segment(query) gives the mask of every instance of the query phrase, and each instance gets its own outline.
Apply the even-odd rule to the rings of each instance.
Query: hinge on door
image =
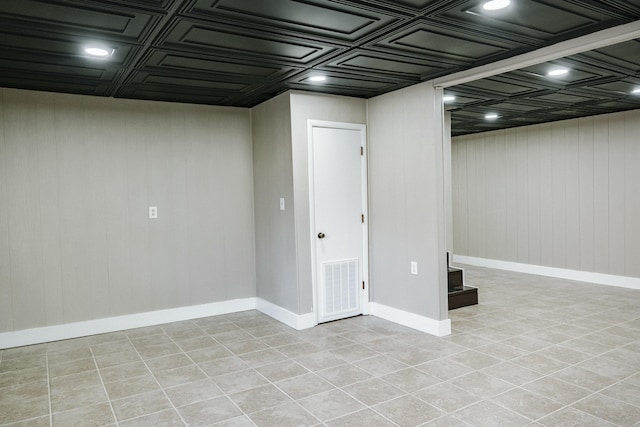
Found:
[[[361,150],[361,156],[365,155],[364,154],[364,147],[361,146],[360,148],[361,148],[360,152]]]
[[[362,288],[364,291],[365,287],[365,283],[363,280],[362,284]]]
[[[364,214],[361,214],[361,222],[364,223],[365,221],[365,219]]]

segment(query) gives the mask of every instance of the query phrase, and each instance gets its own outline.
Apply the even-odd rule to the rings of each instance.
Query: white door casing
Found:
[[[368,314],[368,245],[367,200],[366,139],[365,125],[308,120],[309,142],[309,161],[312,271],[314,295],[314,309],[319,323],[361,314]]]

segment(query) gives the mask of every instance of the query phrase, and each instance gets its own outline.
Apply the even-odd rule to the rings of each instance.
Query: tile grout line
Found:
[[[135,346],[128,334],[125,333],[127,339],[140,359],[147,369],[152,376],[154,380],[171,406],[185,426],[189,426],[188,425],[167,394],[163,386],[160,384],[152,370],[149,367],[145,359],[141,355],[138,350]],[[171,338],[166,333],[163,328],[164,333],[170,340]],[[131,419],[141,418],[139,417],[135,417]],[[151,414],[146,414],[142,416],[150,415]]]
[[[96,357],[93,351],[92,346],[89,342],[88,347],[92,357],[97,372],[106,397],[116,426],[119,426],[119,421],[116,415],[107,389],[99,367],[97,362]]]
[[[50,427],[53,427],[53,414],[52,410],[51,389],[51,380],[49,370],[49,357],[47,347],[45,347],[45,358],[46,366],[47,384],[47,388],[49,408],[49,415]]]

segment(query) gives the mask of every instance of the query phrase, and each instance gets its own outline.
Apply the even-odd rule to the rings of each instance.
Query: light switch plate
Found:
[[[418,267],[417,262],[413,261],[411,263],[411,274],[413,275],[417,275],[418,273]]]
[[[157,219],[158,217],[158,208],[155,206],[150,206],[149,209],[149,218],[152,219]]]
[[[285,210],[285,200],[284,198],[280,198],[279,201],[280,210],[283,211]]]

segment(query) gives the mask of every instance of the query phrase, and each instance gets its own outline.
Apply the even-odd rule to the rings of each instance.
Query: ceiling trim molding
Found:
[[[635,39],[640,37],[640,20],[614,27],[562,42],[520,55],[438,78],[430,81],[435,87],[446,88],[493,76],[561,58]]]

